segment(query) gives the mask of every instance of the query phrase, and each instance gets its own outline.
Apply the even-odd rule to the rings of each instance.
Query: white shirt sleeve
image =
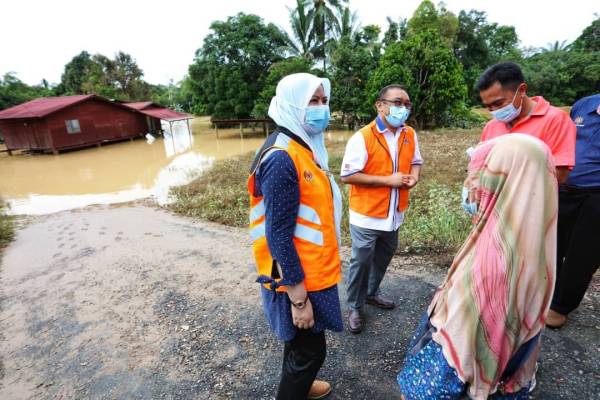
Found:
[[[340,175],[343,177],[355,174],[362,171],[366,164],[368,157],[365,142],[362,134],[359,130],[350,138],[346,145],[345,153],[343,158]]]
[[[415,130],[415,138],[414,136],[415,142],[415,149],[412,162],[411,161],[411,165],[421,165],[425,162],[424,161],[421,155],[420,150],[418,139],[417,135]]]

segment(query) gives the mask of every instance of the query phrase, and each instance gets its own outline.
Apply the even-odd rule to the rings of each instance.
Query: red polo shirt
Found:
[[[575,156],[576,128],[569,115],[558,108],[553,106],[541,96],[536,96],[531,99],[537,103],[530,115],[511,127],[506,123],[493,119],[486,124],[481,135],[481,141],[485,141],[507,133],[519,133],[528,134],[538,138],[547,144],[553,155],[556,166],[566,166],[571,167],[575,165]]]

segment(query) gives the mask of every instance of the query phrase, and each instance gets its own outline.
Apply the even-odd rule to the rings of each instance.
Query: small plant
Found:
[[[460,187],[451,188],[436,182],[430,182],[416,188],[412,194],[410,207],[405,216],[405,221],[400,230],[400,250],[408,252],[422,253],[426,251],[438,253],[455,251],[460,246],[470,230],[471,225],[467,215],[460,206]]]
[[[0,201],[0,247],[6,246],[14,237],[14,221],[13,217],[6,214],[8,206],[1,198]]]

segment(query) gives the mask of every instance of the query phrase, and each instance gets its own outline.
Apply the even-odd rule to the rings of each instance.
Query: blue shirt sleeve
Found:
[[[293,238],[300,201],[299,183],[296,169],[289,155],[285,151],[273,150],[261,164],[256,176],[258,182],[257,186],[264,197],[265,209],[265,232],[267,241],[272,257],[280,265],[284,285],[294,285],[304,281],[304,273],[295,247],[293,243]]]

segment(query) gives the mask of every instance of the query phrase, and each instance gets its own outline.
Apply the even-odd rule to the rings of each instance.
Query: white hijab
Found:
[[[268,114],[278,125],[286,128],[301,138],[310,148],[317,163],[326,171],[330,181],[333,194],[334,206],[334,215],[338,244],[341,244],[341,235],[340,231],[342,212],[342,198],[340,190],[329,171],[328,160],[328,155],[325,145],[323,132],[317,135],[309,135],[302,126],[305,120],[306,109],[313,94],[322,85],[326,96],[330,99],[331,84],[327,78],[320,78],[308,73],[296,73],[285,77],[277,84],[276,94],[271,101]]]

